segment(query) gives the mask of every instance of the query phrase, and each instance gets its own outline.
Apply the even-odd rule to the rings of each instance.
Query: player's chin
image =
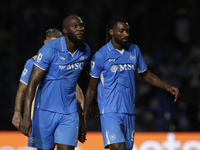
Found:
[[[82,43],[84,40],[84,38],[80,37],[82,38],[77,38],[77,42],[80,43]]]

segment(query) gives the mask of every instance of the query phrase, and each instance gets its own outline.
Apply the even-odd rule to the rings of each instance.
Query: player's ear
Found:
[[[67,29],[65,28],[63,28],[63,33],[66,34],[67,34]]]
[[[45,44],[48,42],[45,38],[44,43]]]
[[[110,35],[113,36],[113,31],[114,33],[113,29],[110,29],[109,32]]]

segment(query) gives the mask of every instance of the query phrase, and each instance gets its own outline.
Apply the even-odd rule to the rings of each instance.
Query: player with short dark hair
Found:
[[[12,124],[18,129],[19,129],[19,125],[22,120],[21,111],[22,106],[24,99],[25,94],[28,83],[29,78],[31,73],[34,61],[37,56],[36,54],[35,56],[34,56],[26,61],[24,68],[20,77],[20,80],[18,88],[15,99],[15,107],[14,114],[12,120]],[[63,36],[61,32],[58,30],[54,28],[51,28],[46,31],[46,36],[44,42],[44,44],[48,43],[48,41],[59,38]],[[33,107],[34,106],[34,100],[32,106]],[[32,108],[32,112],[33,110],[33,108]]]
[[[84,43],[84,27],[81,18],[75,15],[70,15],[64,19],[63,24],[63,30],[64,36],[58,39],[50,41],[41,48],[38,52],[38,54],[34,64],[32,72],[30,76],[29,82],[25,96],[25,100],[24,115],[20,126],[20,130],[24,135],[29,136],[28,146],[35,147],[39,149],[54,149],[56,143],[58,150],[73,150],[77,145],[79,129],[79,117],[77,107],[77,101],[75,97],[76,87],[78,77],[84,66],[89,59],[90,53],[90,48],[88,44]],[[31,123],[30,111],[31,103],[33,99],[37,84],[40,83],[38,89],[35,101],[35,105],[33,118]]]
[[[180,94],[178,88],[171,86],[163,81],[147,70],[147,67],[145,63],[141,54],[140,50],[137,45],[128,43],[128,39],[130,34],[130,30],[128,22],[124,18],[120,17],[115,17],[108,22],[107,28],[107,39],[108,43],[99,49],[92,58],[91,62],[90,77],[90,82],[85,96],[84,115],[84,122],[80,129],[81,141],[83,142],[85,141],[85,137],[87,130],[87,123],[90,107],[93,101],[97,89],[98,91],[97,96],[100,115],[101,125],[104,144],[104,148],[109,148],[112,150],[131,150],[133,147],[133,145],[135,130],[135,76],[138,72],[142,79],[152,85],[165,89],[175,96],[174,102],[176,102]]]

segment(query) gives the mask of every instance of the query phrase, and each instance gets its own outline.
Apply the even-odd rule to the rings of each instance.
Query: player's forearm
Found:
[[[88,89],[85,96],[84,101],[84,109],[83,113],[84,119],[84,123],[87,124],[87,119],[88,121],[90,109],[93,102],[96,91],[95,91],[90,88],[88,88]]]
[[[84,102],[84,96],[82,90],[81,89],[77,84],[75,96],[77,100],[80,104]]]
[[[32,84],[34,85],[30,84],[32,85],[28,85],[26,95],[25,93],[24,108],[24,116],[31,117],[31,108],[32,102],[34,98],[35,93],[37,86],[37,84]]]
[[[22,104],[24,99],[25,92],[23,93],[17,92],[15,100],[15,112],[20,112],[21,113]]]
[[[21,82],[20,81],[19,86],[16,94],[15,101],[15,112],[20,112],[21,114],[21,110],[25,95],[27,85]]]
[[[168,87],[169,89],[170,85],[160,79],[155,75],[148,71],[144,77],[143,78],[145,81],[154,86],[162,88],[167,90]]]

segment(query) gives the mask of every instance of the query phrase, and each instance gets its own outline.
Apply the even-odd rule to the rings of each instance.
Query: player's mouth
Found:
[[[123,43],[124,42],[128,42],[128,39],[126,38],[122,38]]]
[[[83,33],[77,33],[76,36],[79,37],[83,37]]]

